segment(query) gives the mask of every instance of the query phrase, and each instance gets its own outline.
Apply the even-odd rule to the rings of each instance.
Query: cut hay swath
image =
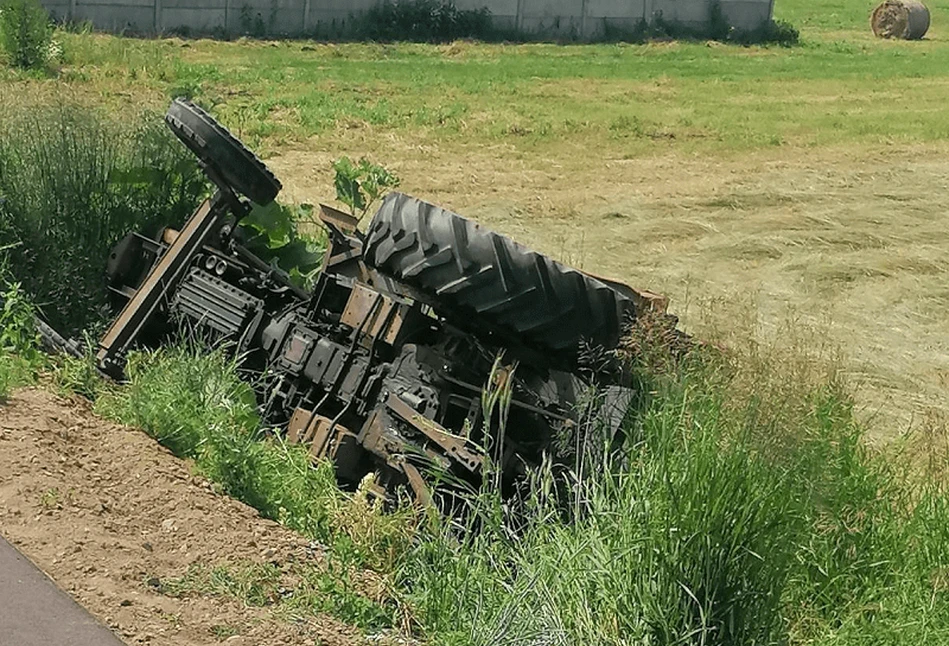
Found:
[[[871,16],[871,27],[874,34],[879,37],[913,40],[922,38],[928,30],[930,22],[930,14],[928,8],[917,0],[887,0],[875,8]]]

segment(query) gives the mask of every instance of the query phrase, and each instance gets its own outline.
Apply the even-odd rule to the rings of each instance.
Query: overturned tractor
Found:
[[[114,248],[106,275],[122,309],[99,343],[97,360],[100,370],[122,379],[127,352],[138,347],[156,347],[182,327],[228,344],[254,374],[262,416],[291,440],[308,445],[314,459],[331,458],[341,482],[354,484],[373,472],[381,495],[406,487],[420,500],[430,500],[434,476],[457,482],[479,483],[489,462],[505,488],[510,488],[559,441],[569,440],[582,415],[593,417],[608,435],[619,432],[632,391],[622,386],[621,371],[610,358],[627,325],[648,310],[669,322],[663,298],[568,267],[448,211],[401,193],[388,194],[364,234],[352,216],[323,205],[320,215],[330,243],[313,291],[300,290],[286,275],[250,252],[242,243],[237,224],[257,204],[272,202],[282,185],[252,153],[206,113],[187,101],[175,100],[166,115],[167,125],[198,158],[217,191],[197,209],[180,231],[166,229],[153,239],[132,232]],[[583,395],[596,385],[595,402]]]

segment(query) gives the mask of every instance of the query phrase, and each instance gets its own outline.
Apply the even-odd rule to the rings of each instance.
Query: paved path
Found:
[[[0,536],[0,646],[124,646],[121,642],[68,595],[57,587],[54,582],[4,539]]]

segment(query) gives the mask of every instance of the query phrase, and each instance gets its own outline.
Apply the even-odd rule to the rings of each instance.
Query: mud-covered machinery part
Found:
[[[232,189],[260,205],[266,205],[273,201],[282,188],[282,184],[261,160],[204,110],[187,100],[177,98],[172,103],[165,116],[166,124],[183,143],[205,164]]]
[[[75,357],[82,357],[82,350],[78,343],[71,339],[67,339],[60,334],[51,326],[37,316],[34,320],[37,333],[39,336],[42,347],[48,352],[53,353],[63,353]]]
[[[476,326],[479,320],[514,335],[527,345],[568,355],[575,354],[582,340],[610,348],[618,343],[627,320],[635,314],[635,302],[619,290],[580,271],[562,264],[449,211],[401,193],[390,193],[370,223],[365,260],[380,271],[423,291],[444,307],[441,314],[465,316]]]

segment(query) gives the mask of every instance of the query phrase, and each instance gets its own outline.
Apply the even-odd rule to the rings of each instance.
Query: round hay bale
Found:
[[[874,34],[879,37],[913,40],[922,38],[929,28],[930,22],[930,14],[928,8],[917,0],[887,0],[875,8],[871,16],[871,27]]]

